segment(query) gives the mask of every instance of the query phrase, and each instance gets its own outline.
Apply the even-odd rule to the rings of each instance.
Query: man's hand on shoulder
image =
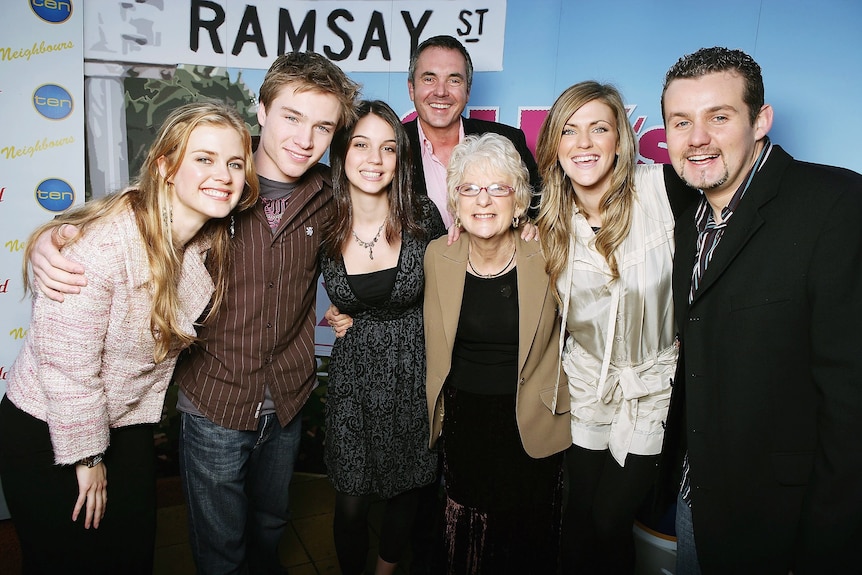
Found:
[[[64,224],[45,231],[38,236],[30,254],[30,263],[34,276],[36,285],[48,298],[62,303],[65,294],[75,294],[80,293],[80,288],[87,285],[83,266],[64,257],[59,250],[78,234],[78,228],[69,224]]]

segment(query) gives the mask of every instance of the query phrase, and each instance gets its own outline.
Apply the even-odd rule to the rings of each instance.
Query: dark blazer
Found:
[[[570,402],[567,377],[562,373],[559,350],[560,319],[545,268],[545,261],[538,242],[518,239],[516,259],[517,269],[519,324],[518,384],[516,403],[516,417],[524,449],[533,458],[547,457],[571,446]],[[468,237],[464,232],[458,241],[448,247],[446,236],[430,242],[425,255],[425,276],[424,324],[427,355],[427,371],[426,390],[431,428],[430,445],[434,445],[441,432],[444,407],[442,389],[451,367],[452,352],[460,316],[467,265]]]
[[[541,181],[536,162],[527,145],[525,136],[522,130],[505,124],[477,119],[462,117],[465,135],[480,134],[491,132],[505,136],[512,141],[522,158],[530,174],[530,183],[534,192],[534,198],[532,205],[535,209],[538,205],[538,198],[541,191]],[[413,172],[414,191],[427,196],[427,190],[422,161],[422,148],[420,144],[417,124],[418,119],[414,119],[404,124],[410,141],[411,153],[413,160]],[[537,214],[531,213],[532,217]]]
[[[681,216],[676,228],[676,251],[673,278],[675,312],[683,343],[666,436],[670,445],[681,438],[690,458],[694,531],[703,574],[848,573],[862,570],[862,557],[857,550],[862,540],[862,224],[862,176],[847,170],[795,161],[776,145],[735,211],[691,305],[687,302],[697,240],[693,207]]]

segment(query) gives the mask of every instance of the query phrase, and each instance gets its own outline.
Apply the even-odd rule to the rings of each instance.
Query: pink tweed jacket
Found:
[[[150,331],[151,296],[149,288],[150,272],[144,245],[131,211],[94,223],[81,239],[64,250],[66,256],[85,265],[88,284],[78,295],[67,295],[63,304],[51,301],[35,288],[30,327],[22,349],[10,371],[7,383],[7,396],[18,408],[48,423],[56,464],[71,464],[84,457],[105,451],[109,442],[109,428],[155,422],[160,419],[164,397],[180,349],[174,349],[164,361],[154,364],[154,340]],[[204,263],[207,246],[202,241],[187,245],[179,282],[180,306],[179,314],[184,332],[196,334],[194,324],[211,298],[214,288]]]

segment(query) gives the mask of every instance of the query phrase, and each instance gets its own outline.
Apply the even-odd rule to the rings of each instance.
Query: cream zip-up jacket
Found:
[[[593,246],[594,233],[582,214],[573,214],[574,233],[570,244],[568,265],[558,282],[568,336],[562,354],[562,363],[568,379],[571,404],[573,443],[591,450],[608,449],[622,467],[627,454],[652,455],[660,453],[671,393],[671,382],[678,357],[671,289],[674,243],[674,217],[665,189],[662,165],[639,165],[636,174],[636,192],[629,235],[615,250],[620,277],[613,281],[606,259]]]

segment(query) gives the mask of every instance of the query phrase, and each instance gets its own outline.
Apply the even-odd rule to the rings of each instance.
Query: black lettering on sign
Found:
[[[190,0],[191,12],[189,36],[189,47],[194,52],[210,48],[214,54],[225,54],[218,32],[226,22],[225,7],[213,0]],[[300,16],[297,11],[279,7],[277,22],[277,55],[300,50],[316,51],[317,16],[324,16],[312,9]],[[337,39],[323,46],[321,52],[332,61],[339,62],[349,59],[354,51],[354,38],[358,39],[359,31],[351,25],[357,19],[349,9],[336,9],[326,15],[326,26]],[[268,53],[263,28],[257,6],[247,3],[232,43],[231,54],[238,57],[250,42],[261,58],[268,58]],[[371,51],[377,49],[383,61],[392,61],[392,45],[390,47],[384,12],[373,10],[370,15],[358,54],[358,60],[367,60]],[[415,22],[414,15],[408,10],[401,10],[401,17],[409,37],[409,52],[413,54],[433,14],[433,10],[424,10]],[[458,20],[464,25],[456,31],[461,36],[478,33],[482,35],[483,17],[488,8],[474,11],[462,10]],[[476,42],[479,38],[466,38],[467,42]]]
[[[337,52],[333,51],[331,46],[324,46],[324,53],[331,61],[341,61],[347,59],[351,54],[353,47],[353,43],[348,33],[342,29],[338,27],[336,20],[342,18],[350,22],[354,22],[354,17],[349,11],[342,9],[337,9],[330,14],[327,20],[329,29],[337,36],[342,39],[344,46],[341,52]]]
[[[412,56],[418,47],[419,39],[432,14],[432,10],[426,10],[423,14],[417,26],[413,24],[412,16],[409,11],[401,11],[402,18],[404,22],[410,37],[410,55]]]
[[[386,36],[385,26],[382,14],[378,11],[373,11],[371,17],[359,55],[359,60],[365,60],[371,47],[375,46],[380,48],[382,58],[387,61],[391,61],[391,57]]]
[[[460,22],[464,24],[465,28],[458,28],[457,32],[463,42],[468,43],[478,43],[483,33],[484,23],[484,16],[490,9],[479,9],[474,12],[467,10],[462,10],[459,15]],[[478,22],[474,23],[471,18],[478,15]],[[475,25],[476,31],[474,36],[468,37],[473,31]]]
[[[231,53],[235,56],[239,54],[246,43],[251,42],[257,46],[259,56],[266,58],[267,54],[256,6],[251,5],[247,5],[243,15]]]
[[[279,36],[277,53],[281,55],[289,51],[297,51],[301,50],[301,46],[305,41],[305,50],[313,51],[314,49],[316,26],[316,10],[312,10],[307,13],[298,31],[294,29],[289,10],[283,8],[279,10]],[[287,49],[286,39],[289,40],[290,48]]]
[[[223,8],[215,2],[207,0],[192,0],[191,5],[190,32],[189,43],[190,49],[194,52],[199,51],[199,36],[202,28],[209,32],[209,37],[214,53],[223,54],[223,50],[218,35],[217,30],[225,22],[225,14]],[[203,19],[201,13],[205,9],[211,10],[214,14],[212,19],[208,20]]]

